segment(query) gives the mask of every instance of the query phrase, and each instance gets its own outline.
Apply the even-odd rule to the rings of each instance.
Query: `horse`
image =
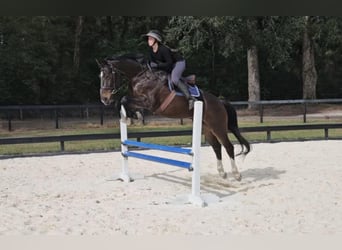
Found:
[[[166,72],[157,70],[152,70],[142,55],[131,55],[127,54],[121,56],[106,58],[101,63],[97,61],[100,68],[100,82],[101,80],[100,94],[101,100],[104,105],[110,105],[114,100],[114,96],[117,91],[124,86],[121,76],[128,80],[128,95],[121,98],[121,103],[125,108],[127,112],[127,117],[133,118],[137,118],[136,110],[146,109],[153,113],[170,118],[193,118],[193,110],[188,110],[188,102],[184,96],[175,95],[168,87],[168,76]],[[200,90],[201,98],[203,101],[203,133],[207,142],[211,145],[216,156],[218,173],[223,179],[227,178],[227,173],[223,168],[221,147],[224,147],[230,159],[232,173],[235,179],[240,181],[242,177],[235,162],[234,147],[230,141],[228,135],[228,131],[232,132],[239,142],[241,146],[241,151],[237,156],[241,154],[245,156],[250,152],[250,144],[241,134],[238,127],[237,116],[236,110],[229,102],[223,101],[207,91]]]

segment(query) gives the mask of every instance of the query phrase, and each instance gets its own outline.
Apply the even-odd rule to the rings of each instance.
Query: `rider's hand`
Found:
[[[152,68],[157,68],[158,66],[158,64],[154,62],[150,62],[151,69]]]

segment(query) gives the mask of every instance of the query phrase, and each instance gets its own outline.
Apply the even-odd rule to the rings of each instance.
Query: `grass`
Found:
[[[0,129],[0,138],[21,137],[55,136],[66,135],[93,134],[120,133],[119,126],[114,126],[110,127],[104,126],[99,126],[92,124],[91,125],[87,124],[60,129],[47,128],[43,129],[17,129],[11,132],[4,129]],[[0,150],[0,155],[17,155],[28,154],[47,153],[60,152],[60,142],[54,142],[52,143],[37,143],[25,144],[5,145],[1,145]],[[100,140],[78,141],[65,142],[65,151],[72,152],[99,151],[120,150],[120,140],[110,139],[112,140]],[[130,132],[164,131],[187,130],[192,128],[191,124],[170,126],[157,124],[148,126],[138,125],[133,125],[128,128]],[[143,141],[147,142],[171,145],[190,145],[191,141],[191,136],[181,136],[177,137],[144,138]]]
[[[119,133],[118,122],[107,123],[103,126],[96,123],[87,122],[83,123],[68,121],[68,123],[61,123],[64,125],[59,129],[54,129],[50,122],[46,127],[39,122],[40,128],[25,128],[14,125],[15,131],[9,132],[6,128],[6,124],[0,127],[0,138],[11,137],[23,137],[44,136],[84,134],[103,133]],[[0,145],[0,155],[17,155],[28,154],[55,153],[60,151],[60,143],[34,143],[32,144]],[[120,150],[120,140],[110,140],[73,141],[65,143],[65,151],[70,152],[86,152]],[[185,125],[181,125],[177,122],[165,122],[161,123],[155,122],[148,122],[148,125],[141,125],[135,124],[129,127],[130,132],[159,131],[186,130],[192,129],[191,122],[185,120]],[[247,117],[239,118],[239,127],[283,125],[295,125],[304,123],[297,117],[280,118],[274,117],[264,119],[264,123],[260,123],[259,120],[251,119]],[[301,131],[286,131],[272,132],[271,136],[273,140],[295,140],[324,138],[324,130],[319,130]],[[146,142],[169,145],[191,146],[191,136],[178,136],[176,137],[142,138],[142,141]],[[250,141],[267,141],[266,132],[255,132],[251,133],[245,133],[244,136]],[[307,124],[323,123],[342,123],[342,118],[327,119],[322,118],[311,119]],[[329,132],[329,137],[342,137],[342,129],[331,129]],[[235,137],[229,134],[231,140],[236,143]],[[31,121],[32,124],[37,123],[37,121]],[[204,143],[204,136],[202,140]]]
[[[26,144],[4,145],[0,146],[0,155],[18,155],[22,154],[43,153],[60,152],[60,143],[35,143],[33,144]],[[116,139],[110,140],[99,140],[81,141],[77,141],[65,142],[65,151],[72,152],[99,151],[120,150],[120,140]],[[172,145],[191,146],[191,136],[180,136],[178,137],[168,137],[146,138],[141,141],[161,144],[168,145]]]

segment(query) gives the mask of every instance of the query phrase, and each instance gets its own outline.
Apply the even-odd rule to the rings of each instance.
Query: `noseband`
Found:
[[[101,82],[100,89],[101,90],[112,90],[111,95],[114,95],[119,92],[119,91],[123,86],[123,85],[118,88],[116,88],[116,73],[119,73],[120,75],[120,72],[116,72],[112,66],[113,65],[110,65],[111,71],[111,81],[110,83],[114,82],[114,86],[113,87],[109,86],[104,86],[104,82],[103,77],[104,73],[102,69],[100,75]]]
[[[104,75],[104,71],[102,68],[101,71],[100,75],[101,83],[100,90],[112,90],[111,95],[114,95],[120,91],[124,86],[124,84],[121,84],[121,86],[117,88],[116,87],[116,76],[122,76],[130,80],[125,72],[115,67],[113,67],[113,65],[109,63],[108,65],[107,63],[107,67],[110,67],[111,73],[111,79],[110,84],[109,86],[105,86],[103,77]],[[147,70],[153,71],[152,70],[149,66],[145,70],[141,64],[140,65],[141,70],[138,75],[142,74],[143,73]],[[114,86],[112,87],[111,88],[112,82],[114,82]]]

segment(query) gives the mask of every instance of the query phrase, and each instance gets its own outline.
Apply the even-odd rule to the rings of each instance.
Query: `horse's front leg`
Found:
[[[121,99],[121,105],[123,105],[126,111],[126,114],[128,118],[138,119],[142,119],[141,109],[145,109],[148,108],[144,105],[146,102],[145,98],[141,97],[137,97],[125,96]]]

